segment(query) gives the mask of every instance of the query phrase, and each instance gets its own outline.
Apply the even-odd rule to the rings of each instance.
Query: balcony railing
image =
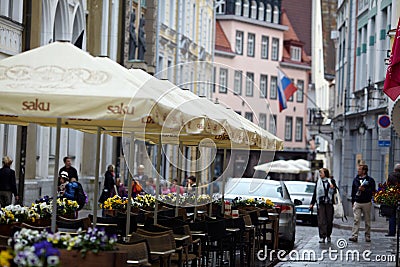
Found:
[[[0,52],[9,55],[16,55],[22,51],[22,38],[23,26],[20,24],[9,19],[5,17],[0,17]]]

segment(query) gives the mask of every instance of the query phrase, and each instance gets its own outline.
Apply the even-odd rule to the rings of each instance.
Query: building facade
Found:
[[[307,114],[307,101],[303,95],[307,90],[309,81],[308,76],[310,68],[309,60],[303,50],[303,45],[291,27],[290,22],[285,13],[282,12],[280,1],[239,1],[226,1],[223,9],[217,9],[215,56],[215,83],[213,91],[213,98],[221,104],[229,107],[241,115],[273,133],[285,141],[285,151],[277,153],[276,158],[305,158],[308,154],[305,126]],[[278,83],[278,67],[300,88],[287,103],[288,108],[279,113],[279,105],[277,89]],[[251,152],[248,164],[239,151],[233,159],[238,170],[233,170],[233,175],[240,174],[244,168],[244,176],[253,176],[253,166],[259,162],[272,161],[275,155],[259,159],[259,153]]]
[[[387,61],[390,54],[391,46],[388,32],[396,27],[399,16],[399,5],[394,1],[385,1],[367,0],[349,1],[343,0],[338,2],[338,17],[336,46],[337,50],[336,68],[335,115],[332,123],[334,132],[333,153],[334,168],[339,178],[339,184],[345,194],[350,198],[352,180],[356,174],[358,165],[364,163],[369,166],[369,173],[378,183],[386,180],[389,172],[393,171],[393,165],[399,161],[399,145],[398,138],[391,127],[385,129],[379,126],[378,120],[381,115],[390,115],[393,103],[382,91],[387,69]],[[382,139],[391,141],[390,147],[383,146]]]

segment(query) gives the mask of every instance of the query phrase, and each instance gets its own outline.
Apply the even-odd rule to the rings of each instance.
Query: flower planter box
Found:
[[[104,211],[104,215],[107,216],[116,217],[118,213],[118,210],[111,210],[105,209]]]
[[[379,210],[379,212],[380,216],[385,217],[391,217],[395,215],[396,213],[396,207],[387,205],[381,204]]]
[[[0,224],[0,235],[5,236],[11,236],[13,233],[13,227],[15,226],[19,226],[22,224],[20,223],[12,223],[10,224]]]
[[[44,227],[51,226],[51,219],[38,219],[34,222],[33,222],[28,223],[33,226],[40,227]]]
[[[77,267],[97,267],[101,266],[114,267],[126,266],[127,257],[127,253],[122,251],[103,251],[96,254],[92,252],[88,252],[82,257],[81,252],[73,250],[69,251],[65,249],[60,249],[60,266]]]

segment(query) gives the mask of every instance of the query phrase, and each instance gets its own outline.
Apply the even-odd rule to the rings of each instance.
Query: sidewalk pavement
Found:
[[[389,222],[385,220],[378,220],[374,221],[371,221],[371,231],[374,232],[388,233],[388,228]],[[351,232],[353,225],[353,217],[347,217],[347,220],[338,219],[334,219],[333,224],[334,228],[350,230]],[[365,229],[365,223],[363,219],[360,223],[360,231],[364,231]]]

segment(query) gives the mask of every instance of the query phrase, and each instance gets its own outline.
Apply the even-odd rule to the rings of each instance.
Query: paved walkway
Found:
[[[334,227],[332,235],[332,243],[328,243],[320,244],[318,234],[309,234],[299,235],[296,248],[288,255],[286,255],[286,260],[278,263],[276,267],[295,267],[332,266],[362,266],[366,267],[389,266],[393,267],[396,266],[395,261],[396,257],[397,237],[385,237],[388,230],[388,222],[384,221],[372,221],[372,231],[371,235],[372,243],[365,242],[364,233],[364,222],[361,222],[361,228],[359,234],[358,242],[352,242],[347,239],[351,236],[351,230],[353,223],[353,219],[351,216],[347,221],[334,219]],[[316,256],[312,259],[306,256],[310,251],[314,252]],[[296,253],[300,255],[297,259]]]

